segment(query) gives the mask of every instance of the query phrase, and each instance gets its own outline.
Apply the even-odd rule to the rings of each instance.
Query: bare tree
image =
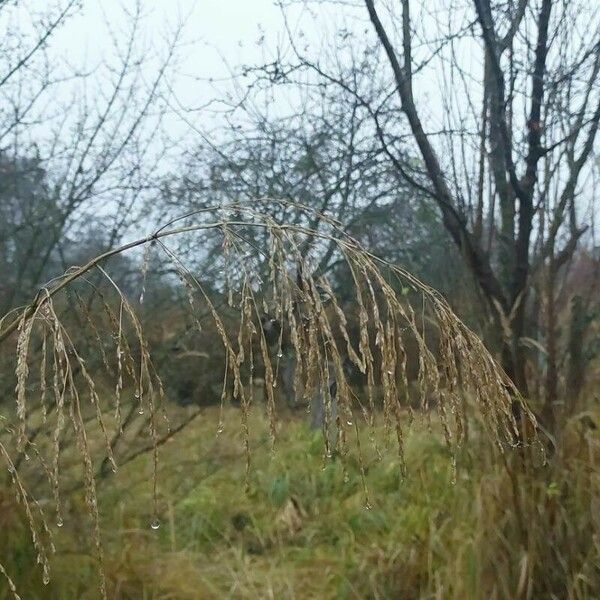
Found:
[[[361,28],[359,6],[346,5],[344,16],[354,20],[348,30],[339,29],[333,50],[321,49],[319,57],[298,43],[298,27],[288,25],[294,6],[285,11],[293,58],[279,58],[280,80],[294,74],[310,72],[313,81],[341,87],[370,113],[378,140],[400,178],[434,200],[445,227],[475,279],[485,305],[492,313],[501,342],[503,367],[523,393],[528,391],[526,337],[535,335],[534,296],[530,291],[544,273],[548,283],[542,293],[551,295],[556,271],[569,261],[586,230],[585,210],[595,200],[593,190],[581,191],[595,147],[600,116],[600,92],[597,75],[600,64],[600,17],[597,5],[588,1],[557,3],[551,0],[507,2],[476,0],[464,6],[447,1],[415,5],[403,0],[399,9],[373,0],[365,0],[362,18],[367,17],[375,34],[375,42]],[[361,60],[377,65],[390,76],[376,94],[365,93],[352,76],[359,34],[365,41]],[[556,385],[552,358],[547,370],[547,420],[551,425]],[[407,147],[419,153],[421,165],[405,162]],[[548,342],[552,344],[552,302],[547,302]],[[289,57],[290,52],[278,51],[278,57]],[[397,151],[401,140],[404,156]]]
[[[169,72],[177,53],[181,26],[177,27],[164,45],[164,53],[150,53],[141,26],[143,17],[139,1],[122,14],[125,30],[112,32],[113,48],[104,55],[98,64],[73,66],[51,44],[54,34],[76,15],[81,3],[72,0],[35,12],[27,5],[0,4],[0,23],[5,29],[3,54],[7,63],[0,68],[0,155],[2,163],[1,210],[6,219],[2,224],[2,258],[6,272],[0,302],[3,313],[25,300],[41,283],[63,271],[79,241],[86,245],[86,229],[92,220],[105,230],[103,250],[113,247],[133,220],[140,199],[156,188],[157,161],[164,157],[166,150],[160,138],[161,127],[165,114]]]

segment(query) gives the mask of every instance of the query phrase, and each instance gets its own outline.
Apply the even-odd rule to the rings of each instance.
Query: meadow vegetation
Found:
[[[137,598],[595,598],[600,580],[597,531],[600,488],[597,467],[600,439],[584,418],[574,419],[566,425],[564,448],[550,465],[535,455],[525,470],[515,455],[499,460],[481,440],[476,428],[460,453],[457,479],[453,485],[448,451],[439,437],[430,435],[423,421],[412,430],[406,442],[407,477],[402,476],[397,452],[386,447],[384,427],[377,425],[377,439],[383,451],[380,459],[363,433],[365,481],[368,487],[368,505],[356,452],[346,461],[325,458],[322,433],[309,430],[303,414],[292,414],[278,428],[277,453],[270,453],[269,424],[263,409],[257,407],[252,413],[252,466],[249,493],[244,492],[244,449],[239,427],[239,411],[232,407],[225,412],[225,428],[217,436],[218,408],[205,408],[187,429],[164,444],[160,469],[160,528],[152,530],[151,461],[143,454],[98,485],[109,597]],[[58,552],[51,558],[52,579],[44,587],[27,531],[11,494],[2,495],[3,534],[0,546],[22,598],[96,598],[98,577],[82,490],[70,494],[61,529],[51,523]]]
[[[600,107],[600,5],[592,0],[510,0],[363,2],[278,2],[280,31],[264,31],[243,53],[250,63],[225,66],[226,77],[204,79],[199,65],[207,54],[188,25],[197,9],[205,25],[214,15],[204,5],[157,19],[146,0],[118,3],[102,0],[106,23],[89,62],[82,46],[65,52],[94,13],[88,0],[0,1],[0,600],[295,598],[591,600],[600,597],[600,302],[600,247],[597,240]]]

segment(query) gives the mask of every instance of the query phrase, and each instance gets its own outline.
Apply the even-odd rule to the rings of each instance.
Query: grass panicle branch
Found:
[[[518,402],[522,419],[536,427],[533,415],[480,339],[456,315],[438,293],[401,267],[378,259],[345,232],[342,224],[301,205],[292,205],[320,228],[279,222],[256,204],[236,203],[192,212],[170,222],[149,235],[109,251],[51,281],[24,309],[0,319],[0,343],[15,343],[16,406],[13,436],[18,454],[34,451],[46,467],[45,471],[53,495],[58,526],[62,523],[61,493],[61,452],[72,439],[81,458],[85,500],[91,520],[102,595],[107,596],[96,485],[95,452],[115,473],[119,465],[114,452],[120,436],[136,415],[132,406],[124,419],[122,405],[123,391],[129,387],[152,442],[152,519],[158,523],[158,465],[163,423],[157,417],[165,408],[165,390],[155,367],[141,321],[134,306],[109,273],[106,263],[111,257],[143,246],[141,304],[147,294],[150,247],[155,247],[174,270],[183,285],[195,328],[202,332],[198,307],[204,307],[223,349],[223,382],[220,410],[229,397],[240,405],[240,425],[246,459],[246,487],[251,473],[250,414],[256,404],[254,390],[258,365],[264,370],[264,401],[272,447],[276,448],[278,400],[284,393],[288,404],[309,405],[321,401],[325,462],[335,454],[344,461],[353,442],[362,464],[358,422],[374,432],[374,417],[380,406],[388,440],[394,434],[402,466],[404,432],[415,416],[409,392],[408,362],[416,364],[421,410],[427,416],[436,411],[450,455],[455,457],[468,432],[468,406],[475,408],[490,438],[500,451],[523,442],[513,406]],[[222,236],[221,291],[192,266],[189,256],[170,242],[184,236],[205,234]],[[48,553],[53,544],[43,511],[28,494],[5,445],[0,450],[9,467],[12,483],[24,508],[45,580],[49,577]],[[79,313],[79,326],[89,330],[95,354],[101,357],[105,375],[112,376],[111,393],[103,393],[67,320],[56,308],[61,293],[73,288],[78,299],[71,308]],[[351,300],[336,293],[335,279],[319,270],[318,252],[329,246],[340,256],[352,287]],[[32,431],[50,430],[49,459],[42,457],[42,445],[34,443]],[[285,390],[276,390],[286,359],[293,367],[292,385]],[[94,422],[103,444],[92,443],[87,430]],[[95,270],[109,287],[107,291],[87,277]],[[76,287],[87,286],[93,297],[86,304]],[[249,232],[260,232],[266,241],[259,249]],[[369,436],[377,454],[382,454],[373,434]],[[284,209],[293,203],[276,201]],[[362,477],[368,503],[363,466]],[[418,309],[408,299],[417,299]]]

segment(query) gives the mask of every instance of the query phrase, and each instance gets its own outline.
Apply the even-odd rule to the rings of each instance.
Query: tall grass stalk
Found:
[[[501,452],[522,442],[521,423],[536,424],[533,416],[510,381],[476,335],[456,316],[442,296],[399,266],[378,259],[347,234],[339,222],[297,204],[278,202],[284,208],[292,206],[320,228],[279,222],[255,205],[236,203],[186,214],[144,237],[107,252],[67,272],[41,289],[29,305],[0,319],[0,344],[14,344],[16,384],[15,420],[7,429],[15,443],[18,456],[33,454],[52,489],[58,525],[62,521],[60,459],[67,433],[74,437],[81,462],[86,503],[92,522],[102,596],[106,596],[93,451],[88,437],[86,416],[90,411],[103,440],[101,453],[115,472],[118,467],[113,451],[115,437],[123,427],[121,393],[127,382],[134,391],[139,414],[144,414],[152,444],[152,511],[157,519],[158,461],[165,393],[134,304],[111,277],[105,263],[111,257],[145,245],[141,301],[144,295],[149,247],[154,246],[177,273],[187,293],[189,309],[200,329],[195,306],[206,305],[224,352],[223,402],[228,393],[240,405],[240,426],[246,454],[246,486],[251,468],[249,414],[254,404],[251,392],[256,362],[261,362],[265,373],[265,401],[272,447],[276,448],[278,408],[275,393],[282,350],[284,330],[294,357],[294,392],[297,402],[308,402],[318,394],[323,399],[325,457],[346,456],[353,439],[360,453],[359,422],[372,429],[376,406],[381,404],[386,431],[394,433],[401,464],[404,457],[403,439],[410,413],[407,359],[418,362],[418,385],[424,412],[436,411],[453,461],[467,434],[466,397],[472,397],[489,437]],[[109,349],[99,342],[97,350],[104,362],[113,364],[112,401],[99,393],[96,374],[90,371],[67,318],[60,316],[56,304],[61,295],[77,285],[91,287],[108,331],[96,331],[92,317],[79,302],[70,307],[80,315],[79,325],[92,329],[93,338],[108,334]],[[223,277],[226,308],[217,305],[202,276],[186,263],[189,257],[168,245],[170,239],[185,235],[201,235],[209,232],[220,235],[226,268]],[[43,510],[27,492],[7,448],[0,445],[1,453],[10,471],[12,483],[23,506],[45,582],[49,577],[48,553],[53,551],[52,536]],[[350,330],[347,305],[335,294],[333,282],[316,268],[314,257],[305,250],[321,243],[333,244],[351,277],[354,314],[359,326],[357,335]],[[52,445],[46,454],[29,438],[35,420],[43,411],[43,428],[52,431]],[[266,313],[282,324],[278,341],[268,340],[262,323]],[[347,377],[347,361],[361,374],[366,384],[364,394]],[[259,250],[245,235],[250,230],[261,230],[267,239],[266,250]],[[114,292],[110,297],[91,281],[90,274],[96,271]],[[268,276],[263,278],[248,255],[263,256]],[[425,315],[436,323],[435,341],[426,338]],[[237,332],[227,325],[224,311],[237,313]],[[410,296],[420,298],[416,309],[399,290],[410,290]],[[31,393],[32,372],[38,374],[37,394]],[[40,352],[32,352],[32,340],[39,340]],[[108,409],[115,419],[106,418]]]

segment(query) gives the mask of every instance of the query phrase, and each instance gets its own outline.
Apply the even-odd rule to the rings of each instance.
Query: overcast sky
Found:
[[[277,48],[290,48],[281,11],[274,0],[139,0],[143,16],[139,26],[138,47],[146,48],[147,72],[149,82],[157,70],[159,58],[164,57],[168,43],[166,39],[180,23],[184,23],[182,43],[177,56],[176,69],[170,76],[176,98],[185,108],[199,108],[213,98],[223,98],[228,87],[228,70],[273,60]],[[59,65],[64,58],[73,69],[90,70],[103,64],[119,64],[114,59],[114,39],[123,46],[132,21],[125,13],[134,10],[136,0],[83,0],[81,9],[56,32],[50,41],[50,51]],[[374,37],[364,6],[349,4],[324,3],[296,3],[285,9],[295,37],[301,28],[303,44],[307,44],[311,59],[330,53],[335,54],[336,32],[342,28],[360,33],[356,47],[361,50],[365,36]],[[30,0],[15,5],[4,13],[16,15],[12,22],[20,28],[26,28],[28,22],[36,21],[36,14],[49,16],[65,5],[66,0]],[[426,31],[425,23],[435,20],[435,5],[446,0],[429,0],[427,5],[415,4],[414,22]],[[436,92],[440,84],[429,77],[424,81],[415,81],[415,88],[427,94],[435,102],[440,96]],[[210,110],[194,112],[193,119],[199,127],[211,129],[216,122]],[[69,86],[62,86],[57,99],[68,96]],[[100,82],[100,90],[111,88]],[[178,126],[183,132],[185,125],[180,122]],[[441,114],[437,106],[431,112]],[[93,74],[89,82],[92,88],[94,79]],[[415,44],[415,55],[420,51]],[[264,44],[257,44],[262,37]],[[10,24],[5,33],[11,30]]]
[[[275,47],[289,47],[280,10],[273,0],[141,0],[143,19],[140,25],[140,44],[148,50],[148,56],[163,56],[167,45],[165,37],[181,22],[185,22],[183,42],[178,55],[177,70],[171,77],[174,94],[181,105],[189,109],[203,107],[210,98],[222,98],[227,88],[228,65],[233,68],[243,65],[253,65],[272,58]],[[430,65],[415,76],[415,91],[422,118],[430,132],[458,125],[473,128],[476,124],[471,117],[461,85],[447,77],[457,77],[442,61],[449,56],[431,54],[430,42],[440,35],[450,35],[471,19],[464,6],[444,0],[428,0],[413,4],[413,57],[416,62],[432,59]],[[62,28],[52,43],[53,50],[63,55],[75,66],[91,66],[98,64],[113,52],[111,29],[117,39],[124,40],[128,21],[123,9],[132,9],[134,0],[85,0],[81,11]],[[299,2],[288,13],[293,28],[301,28],[303,38],[309,40],[311,58],[328,52],[337,57],[334,35],[339,28],[346,27],[358,33],[356,47],[364,47],[365,38],[375,37],[363,5],[343,2],[316,6],[313,2],[308,9]],[[479,106],[482,53],[477,43],[468,38],[455,41],[452,47],[452,57],[467,76],[470,99],[474,106]],[[212,110],[203,109],[187,114],[197,129],[207,134],[218,123]],[[172,133],[190,136],[193,144],[194,129],[180,119],[172,117]],[[441,158],[452,154],[442,141],[435,139]],[[397,20],[387,23],[392,37],[398,37]],[[381,14],[385,15],[385,5],[398,7],[398,3],[380,1]],[[33,0],[27,4],[45,8],[47,0]],[[149,59],[148,71],[150,79],[157,66]],[[447,120],[452,111],[456,112],[454,122]],[[263,47],[256,42],[262,37],[266,40]],[[313,10],[317,12],[315,17],[309,14]],[[517,107],[515,119],[520,115]]]
[[[192,107],[203,104],[216,93],[214,88],[220,80],[228,77],[228,65],[235,67],[241,64],[253,64],[261,60],[261,50],[256,41],[262,36],[274,43],[283,37],[283,24],[280,11],[272,0],[141,0],[143,19],[141,25],[146,45],[160,56],[166,47],[165,37],[174,30],[178,23],[184,23],[183,36],[184,45],[179,53],[177,75],[172,77],[177,97],[187,106]],[[134,3],[121,0],[85,0],[82,11],[61,30],[55,41],[55,49],[83,64],[93,64],[105,54],[112,52],[112,43],[107,24],[119,31],[128,22],[122,9]],[[207,79],[214,79],[212,85]]]

